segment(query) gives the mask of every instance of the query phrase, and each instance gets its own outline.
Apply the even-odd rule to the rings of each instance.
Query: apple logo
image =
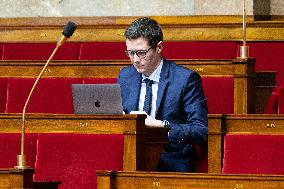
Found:
[[[95,103],[95,107],[100,107],[100,101],[98,99]]]

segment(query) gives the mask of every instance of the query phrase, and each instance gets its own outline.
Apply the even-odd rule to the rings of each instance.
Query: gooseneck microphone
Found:
[[[27,106],[34,91],[34,90],[38,83],[41,77],[49,63],[52,59],[59,48],[66,40],[72,36],[77,27],[77,25],[73,22],[69,21],[64,27],[64,31],[62,32],[63,36],[59,39],[55,48],[47,61],[44,66],[40,73],[36,79],[31,89],[23,108],[22,115],[22,119],[21,138],[21,151],[20,155],[17,156],[17,166],[14,167],[17,169],[25,169],[29,167],[26,164],[26,160],[24,152],[25,134],[25,115]]]

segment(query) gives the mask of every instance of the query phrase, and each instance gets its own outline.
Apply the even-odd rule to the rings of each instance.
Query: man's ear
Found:
[[[157,52],[160,53],[162,52],[163,46],[163,41],[160,41],[157,45]]]

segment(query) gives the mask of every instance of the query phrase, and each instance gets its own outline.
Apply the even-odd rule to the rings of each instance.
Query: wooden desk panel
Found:
[[[94,77],[101,78],[112,77],[116,78],[121,68],[130,65],[130,62],[127,60],[73,60],[63,61],[55,60],[50,63],[43,76],[44,77],[64,77],[83,78]],[[178,64],[189,68],[198,72],[202,75],[211,75],[220,76],[231,75],[241,77],[254,76],[254,59],[244,60],[239,59],[231,60],[216,60],[212,59],[208,60],[196,59],[188,59],[186,60],[173,60]],[[45,61],[12,60],[8,60],[4,61],[0,61],[0,73],[1,77],[24,77],[33,78],[38,75],[45,63]]]
[[[223,134],[284,134],[284,115],[280,114],[281,115],[251,114],[249,115],[226,115],[225,121],[226,129],[225,127],[223,131],[222,130]]]
[[[97,173],[98,183],[97,188],[100,189],[153,189],[157,188],[162,189],[187,189],[191,188],[198,189],[241,189],[279,189],[284,188],[284,176],[254,175],[231,175],[209,174],[180,173],[142,172],[109,172],[99,171]]]

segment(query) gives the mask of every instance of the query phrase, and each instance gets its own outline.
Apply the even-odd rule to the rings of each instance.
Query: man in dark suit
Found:
[[[207,118],[207,103],[204,95],[200,76],[196,72],[181,66],[176,65],[175,62],[166,60],[162,57],[163,41],[163,35],[161,27],[155,20],[148,18],[139,18],[132,23],[125,31],[126,43],[126,54],[130,59],[133,65],[122,69],[119,75],[119,83],[121,87],[124,112],[129,113],[135,111],[139,111],[148,115],[145,121],[146,126],[153,127],[165,127],[169,129],[168,136],[169,141],[161,155],[160,160],[157,166],[157,171],[191,172],[194,171],[193,159],[194,157],[194,144],[207,144],[207,138],[208,127]]]

